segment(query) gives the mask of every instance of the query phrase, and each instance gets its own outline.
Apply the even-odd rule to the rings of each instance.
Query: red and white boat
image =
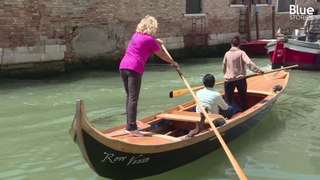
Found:
[[[260,39],[262,40],[257,40],[246,42],[241,43],[240,45],[240,49],[246,52],[247,54],[252,55],[266,55],[267,53],[267,51],[266,46],[268,42],[272,41],[273,40],[264,39]]]
[[[295,39],[291,39],[283,37],[284,36],[279,36],[276,41],[269,42],[267,45],[267,49],[272,65],[272,69],[278,68],[281,66],[288,66],[297,64],[299,69],[314,70],[320,70],[320,45],[319,41],[317,42],[308,42]]]

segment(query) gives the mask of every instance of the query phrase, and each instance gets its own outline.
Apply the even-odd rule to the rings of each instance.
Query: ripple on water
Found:
[[[15,178],[20,177],[18,178],[27,177],[25,176],[20,176],[26,173],[26,170],[21,170],[19,169],[17,170],[1,171],[0,172],[0,179],[7,179],[15,177]]]
[[[250,178],[251,179],[319,179],[320,175],[316,174],[302,174],[297,171],[291,171],[286,168],[286,166],[282,166],[282,164],[275,161],[275,163],[271,163],[273,162],[265,163],[269,161],[263,161],[259,160],[253,156],[247,156],[247,160],[244,167],[244,170]],[[298,168],[302,166],[302,164],[301,164],[297,166],[299,167]]]
[[[74,167],[74,166],[79,164],[83,164],[83,160],[81,159],[77,160],[75,160],[65,163],[64,163],[53,168],[56,169],[61,169],[70,167]]]
[[[45,167],[37,167],[32,169],[31,169],[27,172],[30,173],[39,173],[39,172],[47,170],[47,168]]]
[[[0,179],[48,179],[52,178],[59,179],[100,179],[85,162],[78,148],[72,141],[67,132],[74,115],[75,100],[80,98],[85,100],[87,114],[92,121],[99,126],[111,127],[125,122],[124,106],[125,94],[119,73],[102,72],[75,74],[54,80],[46,81],[26,80],[17,80],[1,83],[6,87],[0,89],[0,98],[3,105],[0,120],[2,130],[0,134],[1,148]],[[320,99],[319,72],[299,71],[293,70],[290,74],[289,84],[264,121],[239,138],[229,144],[239,161],[245,162],[244,170],[251,179],[320,179],[320,149],[319,120]],[[168,93],[172,90],[186,87],[175,71],[167,65],[160,67],[149,63],[150,70],[144,75],[141,97],[138,108],[140,117],[153,114],[191,98],[190,94],[169,100]],[[208,160],[207,156],[185,166],[157,176],[161,179],[171,179],[175,176],[182,178],[186,173],[195,179],[218,179],[235,179],[236,175],[222,149],[210,154],[213,159]],[[192,59],[193,64],[182,66],[184,75],[192,87],[201,85],[201,79],[205,73],[213,73],[218,81],[224,80],[221,70],[221,58],[211,59],[204,62],[197,59]],[[266,70],[270,70],[270,64],[268,59],[256,58],[255,63]]]
[[[313,157],[311,158],[313,162],[316,162],[317,166],[315,167],[320,167],[320,138],[315,132],[315,135],[310,136],[307,142],[308,142],[308,145],[306,151],[308,152],[309,156]]]

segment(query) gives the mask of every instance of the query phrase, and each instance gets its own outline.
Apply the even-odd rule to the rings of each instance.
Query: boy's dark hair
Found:
[[[215,83],[215,77],[211,74],[206,74],[203,78],[203,80],[202,80],[205,87],[213,87]]]
[[[236,47],[238,47],[240,44],[240,39],[239,35],[234,36],[231,40],[231,44]]]

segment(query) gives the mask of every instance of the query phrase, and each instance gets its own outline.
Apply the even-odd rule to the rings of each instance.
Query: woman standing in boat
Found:
[[[142,76],[144,72],[144,68],[145,64],[152,53],[154,53],[163,60],[171,64],[172,66],[179,67],[179,65],[164,52],[161,48],[160,44],[164,43],[159,39],[155,39],[154,37],[158,28],[158,21],[153,17],[148,15],[143,18],[137,26],[136,31],[132,37],[131,41],[129,43],[125,54],[121,61],[119,68],[121,76],[123,81],[126,94],[126,104],[127,124],[125,130],[125,132],[134,136],[143,136],[137,128],[136,119],[138,102],[141,84]]]
[[[237,88],[241,103],[242,107],[242,112],[249,108],[247,97],[247,91],[246,72],[245,65],[252,71],[260,74],[264,73],[259,67],[254,64],[244,51],[240,50],[239,46],[240,44],[240,36],[234,36],[231,41],[231,49],[227,52],[225,54],[223,61],[223,70],[225,82],[224,83],[225,95],[225,99],[227,103],[231,106],[233,98],[235,88]]]

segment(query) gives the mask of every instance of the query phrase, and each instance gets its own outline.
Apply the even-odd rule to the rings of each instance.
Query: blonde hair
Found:
[[[143,33],[144,34],[148,34],[154,36],[156,33],[158,27],[158,23],[156,19],[152,16],[147,15],[147,16],[144,17],[137,26],[136,31],[137,32]]]

